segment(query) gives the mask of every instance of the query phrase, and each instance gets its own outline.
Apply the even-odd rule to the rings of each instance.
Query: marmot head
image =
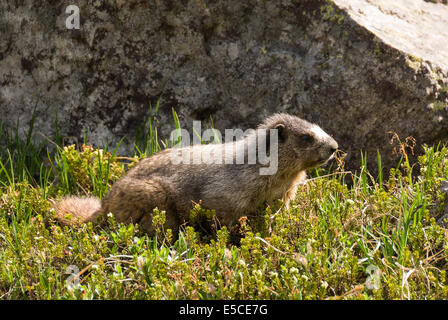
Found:
[[[278,113],[267,118],[258,128],[261,129],[278,129],[278,153],[280,161],[288,161],[288,166],[291,165],[298,167],[302,170],[322,165],[332,158],[338,147],[338,143],[330,136],[326,133],[317,125],[306,121],[298,117],[283,113]]]

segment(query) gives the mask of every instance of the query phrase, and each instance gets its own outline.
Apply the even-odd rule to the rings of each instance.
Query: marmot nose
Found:
[[[338,147],[338,143],[333,139],[332,140],[329,144],[330,148],[331,155],[332,154],[337,151]]]

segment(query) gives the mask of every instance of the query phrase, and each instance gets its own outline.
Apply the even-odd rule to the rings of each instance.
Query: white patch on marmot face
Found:
[[[321,141],[327,139],[329,137],[327,133],[323,131],[320,127],[316,126],[312,126],[314,127],[311,129],[315,136],[316,140]]]

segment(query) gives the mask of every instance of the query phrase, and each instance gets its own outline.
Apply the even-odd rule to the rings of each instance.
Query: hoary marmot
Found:
[[[220,144],[197,145],[167,149],[142,160],[113,185],[104,199],[68,197],[55,204],[56,217],[67,224],[93,221],[100,215],[112,213],[118,222],[137,223],[149,234],[154,234],[152,219],[153,208],[166,211],[166,228],[171,228],[176,234],[179,226],[188,221],[193,204],[201,202],[201,207],[216,210],[216,216],[222,225],[228,225],[237,219],[254,213],[259,206],[281,198],[287,206],[296,193],[299,183],[306,179],[306,169],[322,165],[332,158],[338,147],[338,143],[318,126],[292,115],[281,113],[270,116],[251,133],[239,140]],[[259,152],[264,150],[268,151],[263,162]],[[199,161],[195,164],[193,158],[199,155]],[[65,218],[69,213],[73,217],[70,221]],[[256,162],[252,161],[255,152]],[[179,161],[183,155],[184,162]]]

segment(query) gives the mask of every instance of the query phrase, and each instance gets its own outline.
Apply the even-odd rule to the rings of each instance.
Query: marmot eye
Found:
[[[309,144],[313,143],[314,141],[314,137],[311,135],[307,134],[303,134],[299,136],[299,139],[303,142]]]

